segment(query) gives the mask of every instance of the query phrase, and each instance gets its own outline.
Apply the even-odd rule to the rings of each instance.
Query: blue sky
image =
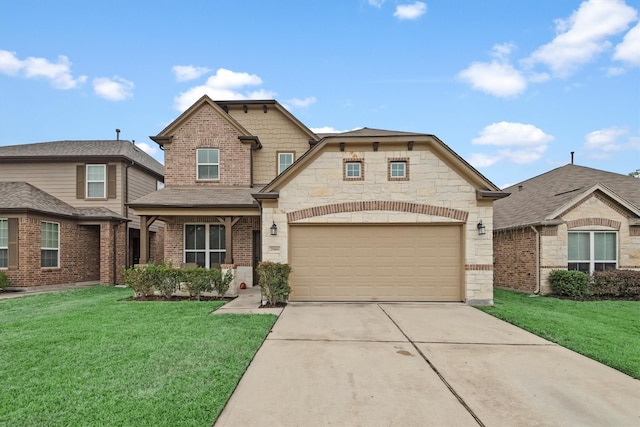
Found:
[[[626,174],[640,168],[640,2],[617,0],[432,0],[250,0],[244,1],[0,0],[0,145],[71,139],[115,139],[115,128],[121,129],[121,138],[134,141],[161,161],[163,156],[151,139],[205,92],[215,99],[276,99],[313,130],[349,130],[366,127],[435,134],[498,186],[515,183],[570,162],[570,151],[575,151],[575,164]]]

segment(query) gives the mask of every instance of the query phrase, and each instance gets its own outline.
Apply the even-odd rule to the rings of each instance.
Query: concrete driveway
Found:
[[[468,306],[456,304],[366,304],[292,303],[287,306],[248,369],[215,425],[220,426],[539,426],[640,426],[640,382],[617,371],[540,338]]]

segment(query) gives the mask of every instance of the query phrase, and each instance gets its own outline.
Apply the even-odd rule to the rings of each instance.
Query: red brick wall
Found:
[[[493,232],[494,272],[494,286],[500,288],[513,289],[528,292],[534,292],[536,289],[536,248],[537,242],[536,235],[532,229],[520,229],[519,230],[497,231]]]
[[[164,242],[164,260],[171,261],[174,266],[182,265],[183,260],[184,224],[193,224],[197,223],[212,224],[219,224],[214,217],[180,217],[166,223]],[[234,264],[237,266],[252,266],[252,241],[253,237],[252,232],[260,229],[260,221],[258,217],[244,217],[233,226],[233,252]]]
[[[239,132],[233,127],[209,105],[205,105],[197,111],[174,133],[172,142],[165,145],[165,186],[188,185],[200,185],[247,186],[251,185],[250,164],[250,145],[241,143],[238,138]],[[197,181],[196,177],[196,148],[220,148],[219,181]]]

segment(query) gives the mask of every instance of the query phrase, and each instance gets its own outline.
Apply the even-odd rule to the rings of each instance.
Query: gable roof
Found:
[[[510,196],[494,203],[494,229],[500,229],[540,224],[553,220],[565,211],[596,191],[602,192],[635,214],[640,216],[640,179],[601,170],[570,164],[555,169],[504,189]]]
[[[279,175],[261,190],[259,194],[253,196],[259,199],[265,198],[264,194],[276,191],[286,182],[294,176],[307,164],[329,145],[336,145],[342,143],[366,144],[373,140],[379,140],[379,142],[402,142],[406,144],[415,142],[428,143],[435,153],[442,159],[450,164],[454,165],[464,172],[465,177],[477,188],[478,198],[494,199],[507,196],[500,189],[461,157],[447,145],[434,135],[430,134],[417,133],[368,128],[365,127],[357,130],[333,134],[328,134],[322,138],[320,142],[314,146],[300,157],[285,171]]]
[[[6,146],[0,146],[0,162],[30,161],[56,161],[60,160],[77,161],[82,161],[92,157],[126,159],[134,162],[139,166],[161,177],[164,175],[164,166],[131,142],[126,140],[65,140]]]
[[[104,207],[88,208],[80,208],[74,207],[26,182],[0,182],[0,212],[5,211],[32,211],[56,216],[71,217],[75,219],[112,219],[126,221],[130,220]]]

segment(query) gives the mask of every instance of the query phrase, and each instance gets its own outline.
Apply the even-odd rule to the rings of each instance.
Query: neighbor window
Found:
[[[393,178],[405,178],[406,176],[406,162],[402,161],[394,161],[390,163],[390,176]]]
[[[0,219],[0,269],[8,268],[8,219]]]
[[[43,222],[41,224],[41,268],[59,268],[59,223]]]
[[[343,176],[345,180],[363,180],[364,176],[363,163],[364,163],[363,159],[345,159],[343,169]]]
[[[197,180],[219,180],[219,149],[197,149]]]
[[[294,159],[294,153],[278,153],[278,174],[280,174],[285,170],[293,163]]]
[[[106,165],[86,165],[86,192],[87,198],[106,198]]]
[[[588,231],[581,231],[579,232],[569,232],[568,237],[568,269],[582,271],[591,275],[594,271],[603,271],[617,269],[617,232]]]
[[[189,224],[185,225],[184,252],[184,257],[185,263],[193,263],[206,268],[214,267],[224,263],[226,253],[225,226],[217,224]]]

